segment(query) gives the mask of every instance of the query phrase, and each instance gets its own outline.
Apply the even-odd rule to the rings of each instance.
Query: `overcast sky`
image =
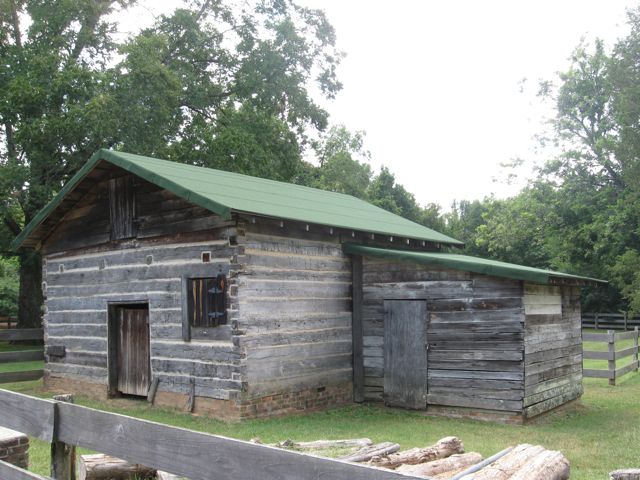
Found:
[[[403,185],[423,204],[434,202],[448,209],[453,199],[479,199],[492,194],[502,197],[515,193],[525,180],[510,186],[493,180],[505,176],[500,164],[520,156],[530,163],[543,157],[535,155],[533,135],[541,130],[541,121],[553,112],[542,107],[534,94],[538,79],[556,79],[556,72],[567,68],[569,55],[582,38],[603,38],[608,46],[626,34],[625,9],[637,6],[638,2],[626,0],[471,0],[447,1],[299,0],[303,5],[324,9],[337,32],[338,47],[347,54],[337,73],[345,87],[332,102],[321,102],[330,111],[332,123],[344,123],[349,130],[366,130],[366,146],[371,153],[371,163],[376,170],[383,164],[389,167]],[[148,10],[165,12],[173,2],[146,1],[126,15],[139,26],[149,22]],[[526,80],[521,94],[521,81]]]

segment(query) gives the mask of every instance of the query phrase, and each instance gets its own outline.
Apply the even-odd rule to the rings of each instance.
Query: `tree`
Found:
[[[310,129],[324,130],[328,114],[309,96],[308,87],[313,82],[325,97],[332,98],[341,87],[334,72],[342,54],[335,49],[335,32],[321,11],[301,7],[289,0],[265,0],[236,7],[224,1],[194,0],[120,45],[112,39],[117,25],[107,20],[109,14],[128,8],[133,0],[63,0],[43,1],[4,0],[0,20],[0,139],[0,179],[3,224],[16,236],[95,149],[108,147],[287,180],[293,178],[301,164],[299,147]],[[23,251],[20,258],[20,326],[34,326],[39,322],[41,299],[40,259],[35,252]]]
[[[364,147],[364,132],[351,133],[342,125],[330,127],[326,134],[321,137],[319,141],[313,143],[314,150],[319,161],[319,165],[314,174],[308,180],[307,185],[314,187],[355,196],[363,199],[367,199],[367,192],[372,176],[372,171],[369,164],[370,154]]]

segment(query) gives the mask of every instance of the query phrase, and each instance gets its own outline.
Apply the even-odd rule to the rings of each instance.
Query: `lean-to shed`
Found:
[[[104,396],[154,394],[156,403],[183,407],[190,398],[196,410],[224,418],[250,418],[363,401],[384,401],[388,404],[447,415],[465,415],[519,422],[575,399],[582,393],[582,370],[579,287],[598,280],[442,252],[442,247],[461,246],[460,242],[350,196],[283,183],[102,149],[96,153],[13,243],[16,248],[33,247],[42,251],[45,300],[46,383],[50,386]]]

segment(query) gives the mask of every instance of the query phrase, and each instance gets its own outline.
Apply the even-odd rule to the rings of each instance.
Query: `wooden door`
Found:
[[[132,307],[118,307],[117,312],[117,326],[118,330],[117,351],[117,390],[124,394],[143,396],[147,396],[149,385],[150,370],[149,327],[148,322],[149,314],[147,305],[141,308]]]
[[[426,409],[427,389],[427,308],[425,300],[384,300],[384,397],[386,405],[415,409]]]

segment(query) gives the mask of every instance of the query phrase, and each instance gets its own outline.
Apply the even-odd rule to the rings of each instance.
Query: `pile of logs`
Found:
[[[433,445],[401,451],[399,444],[390,442],[374,443],[369,439],[325,440],[310,442],[295,442],[288,440],[272,445],[277,447],[319,454],[331,451],[335,457],[335,451],[350,452],[338,457],[340,460],[367,464],[371,466],[393,470],[410,476],[436,480],[565,480],[569,478],[569,462],[560,452],[547,450],[540,446],[523,444],[508,448],[486,459],[476,452],[466,453],[462,441],[456,437],[444,437]],[[133,465],[121,460],[104,455],[82,455],[79,460],[78,476],[79,480],[91,480],[156,478],[160,480],[175,480],[179,478],[163,472],[157,472],[140,465]],[[620,475],[620,479],[635,478]],[[253,442],[260,443],[256,438]]]
[[[465,453],[463,443],[456,437],[445,437],[433,445],[422,448],[415,448],[400,452],[398,444],[384,443],[367,445],[348,455],[341,457],[342,460],[366,463],[373,466],[390,469],[409,475],[428,479],[449,480],[565,480],[569,478],[569,462],[560,452],[547,450],[540,446],[525,444],[506,449],[485,460],[476,452]]]

